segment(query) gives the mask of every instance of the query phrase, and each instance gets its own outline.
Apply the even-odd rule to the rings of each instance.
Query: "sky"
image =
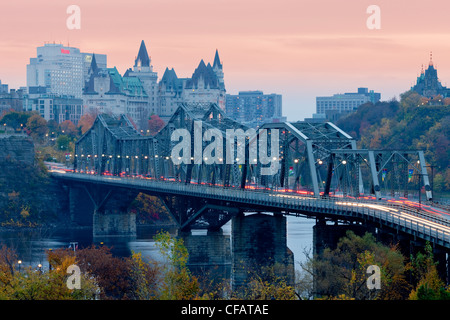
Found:
[[[133,65],[141,40],[145,41],[154,68],[160,80],[166,67],[173,68],[179,77],[190,77],[201,60],[212,63],[217,48],[223,65],[227,93],[236,94],[240,91],[261,90],[265,93],[280,93],[283,98],[283,114],[291,121],[303,120],[315,113],[315,96],[328,96],[336,93],[355,92],[358,87],[366,87],[380,93],[382,100],[397,98],[414,84],[422,66],[427,66],[432,52],[434,65],[442,84],[450,86],[450,2],[446,0],[340,0],[188,0],[129,0],[125,1],[105,0],[49,0],[43,1],[23,0],[1,1],[0,8],[0,80],[11,88],[26,86],[26,67],[30,57],[36,57],[36,48],[47,42],[53,42],[80,48],[81,52],[107,53],[108,67],[116,67],[122,74]],[[80,7],[80,29],[68,29],[66,22],[70,15],[66,10],[71,4]],[[370,29],[366,23],[376,18],[380,29]],[[367,10],[372,4],[379,7],[379,16]]]

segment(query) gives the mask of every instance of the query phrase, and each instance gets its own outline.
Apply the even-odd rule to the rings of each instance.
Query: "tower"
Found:
[[[142,72],[140,71],[147,72],[152,72],[153,67],[151,65],[151,60],[149,57],[145,44],[144,40],[142,40],[140,46],[137,57],[136,57],[134,66],[133,71],[136,72]]]
[[[160,112],[158,105],[158,98],[157,73],[153,71],[153,67],[151,64],[151,59],[149,56],[144,40],[142,40],[135,61],[133,68],[130,68],[125,72],[124,77],[135,77],[139,79],[142,84],[146,94],[148,95],[148,110],[145,110],[144,114],[142,121],[142,127],[144,127],[144,122],[153,114],[159,114]]]
[[[219,56],[218,51],[216,48],[215,56],[213,64],[213,70],[216,75],[221,89],[225,90],[224,77],[223,66],[221,62]]]

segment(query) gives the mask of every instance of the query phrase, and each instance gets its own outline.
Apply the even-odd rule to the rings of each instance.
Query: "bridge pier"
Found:
[[[367,232],[372,232],[375,230],[372,230],[366,226],[359,224],[337,224],[327,225],[325,220],[319,218],[316,223],[313,227],[313,254],[319,254],[326,248],[335,249],[340,238],[344,237],[347,231],[352,231],[359,236],[363,236]]]
[[[256,275],[264,279],[272,271],[278,273],[277,276],[285,277],[289,285],[293,285],[294,281],[294,258],[292,253],[287,246],[287,235],[286,218],[280,214],[264,214],[259,213],[248,215],[240,214],[232,218],[232,291],[243,291],[253,275]],[[269,272],[263,272],[267,268],[274,268]]]
[[[231,244],[230,235],[224,235],[222,229],[219,230],[213,231],[208,230],[206,234],[194,234],[190,231],[179,231],[178,236],[183,239],[184,244],[188,251],[189,256],[187,265],[193,274],[200,278],[212,279],[213,283],[223,286],[222,280],[229,282],[231,277]]]
[[[120,236],[136,236],[136,214],[128,210],[129,205],[136,197],[138,193],[135,191],[117,188],[112,188],[99,185],[80,185],[74,184],[69,186],[70,215],[71,221],[84,226],[93,226],[93,237]]]

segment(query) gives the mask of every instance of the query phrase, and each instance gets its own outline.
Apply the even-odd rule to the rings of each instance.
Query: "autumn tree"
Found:
[[[98,114],[99,113],[95,111],[91,111],[87,113],[86,113],[82,116],[78,122],[78,127],[81,133],[82,134],[83,134],[90,129],[94,122]]]
[[[137,223],[138,222],[142,224],[160,222],[171,222],[172,220],[170,215],[167,209],[159,198],[154,196],[148,195],[144,193],[139,193],[138,195],[131,204],[130,210],[136,214]]]
[[[284,266],[277,264],[263,266],[256,272],[253,270],[249,270],[250,278],[246,286],[238,298],[253,300],[293,300],[297,299],[294,287],[288,284],[286,277],[282,276]]]
[[[30,131],[30,135],[36,140],[39,141],[43,141],[44,138],[48,131],[47,121],[44,118],[37,114],[33,114],[32,116],[28,118],[28,120],[26,124],[27,129]]]
[[[68,255],[63,256],[58,260],[58,264],[53,263],[53,268],[45,272],[31,267],[22,267],[21,271],[15,267],[17,264],[17,254],[11,249],[3,245],[0,251],[0,299],[11,300],[79,300],[94,299],[96,292],[96,287],[92,279],[84,275],[81,276],[81,289],[70,289],[67,285],[67,268],[71,265],[75,263],[75,257]]]
[[[331,298],[342,296],[349,298],[360,299],[406,299],[410,291],[409,285],[405,279],[406,264],[403,256],[395,246],[389,247],[376,242],[374,236],[367,232],[363,237],[355,235],[352,231],[348,231],[345,237],[341,238],[338,243],[336,249],[327,248],[321,253],[314,257],[308,257],[308,261],[302,264],[303,270],[313,278],[314,288],[309,289],[316,296]],[[367,288],[366,283],[368,276],[366,272],[369,265],[377,265],[381,271],[381,290],[376,290]]]
[[[69,136],[71,138],[75,138],[77,135],[78,131],[76,127],[73,122],[69,120],[66,120],[64,121],[58,125],[58,127],[62,134],[65,135]]]
[[[165,122],[157,115],[152,115],[148,121],[148,126],[150,135],[154,136],[155,135],[165,126]]]
[[[187,266],[188,258],[188,252],[181,238],[174,238],[167,232],[160,232],[155,236],[156,244],[164,260],[162,266],[162,275],[163,279],[160,283],[159,292],[159,298],[162,300],[187,300],[197,298],[199,291],[199,287],[197,278],[191,274]]]
[[[142,257],[141,253],[132,252],[129,265],[130,279],[131,290],[133,293],[133,299],[140,300],[148,300],[157,298],[158,290],[159,283],[160,267],[157,263],[153,262],[146,262]]]

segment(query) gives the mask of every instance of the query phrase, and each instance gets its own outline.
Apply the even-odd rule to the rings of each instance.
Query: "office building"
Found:
[[[326,119],[328,114],[336,114],[336,113],[341,115],[346,114],[355,110],[361,105],[367,102],[376,103],[381,100],[381,94],[377,93],[372,90],[369,91],[368,88],[358,88],[357,92],[355,93],[334,94],[333,96],[326,96],[316,97],[316,115],[313,116],[313,118],[321,118]]]
[[[92,53],[82,53],[78,48],[66,46],[61,44],[47,43],[42,46],[37,48],[37,56],[32,58],[27,66],[27,87],[46,87],[46,93],[63,96],[72,96],[76,98],[81,98],[83,85],[88,79],[87,75],[92,57]],[[98,54],[99,63],[100,67],[106,67],[106,55]]]
[[[227,115],[237,121],[248,125],[252,127],[257,127],[265,123],[286,121],[286,118],[282,116],[282,96],[278,94],[265,94],[261,91],[240,91],[238,95],[227,94],[226,97],[225,110]]]

